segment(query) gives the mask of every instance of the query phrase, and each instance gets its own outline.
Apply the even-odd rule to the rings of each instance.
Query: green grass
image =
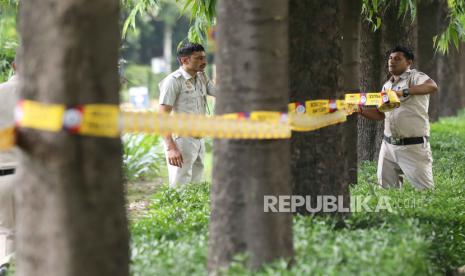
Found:
[[[381,190],[376,185],[376,166],[372,161],[361,165],[359,176],[359,184],[351,189],[351,195],[374,197],[369,206],[375,207],[376,198],[389,197],[393,212],[356,212],[342,222],[334,218],[295,216],[294,221],[294,245],[296,253],[294,265],[288,270],[284,261],[278,261],[265,267],[253,275],[442,275],[450,273],[456,268],[465,264],[465,111],[459,117],[443,119],[439,122],[432,125],[432,134],[431,141],[434,159],[435,189],[421,192],[413,189],[409,184],[400,189]],[[191,185],[180,191],[175,191],[163,188],[152,197],[150,209],[143,218],[136,220],[132,225],[132,258],[131,271],[132,275],[206,275],[209,208],[209,183],[199,185]],[[246,256],[239,256],[226,274],[233,275],[252,275],[242,264]]]

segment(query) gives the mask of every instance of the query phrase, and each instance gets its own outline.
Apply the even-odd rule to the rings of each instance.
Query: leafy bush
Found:
[[[165,161],[163,148],[161,140],[158,136],[141,134],[126,134],[122,137],[123,145],[123,173],[126,181],[131,182],[145,180],[150,180],[159,175],[161,167]]]
[[[16,9],[14,3],[6,4],[0,7],[1,20],[0,21],[0,82],[8,81],[7,80],[13,73],[11,66],[11,64],[14,59],[17,47],[18,47],[18,35],[16,29]]]
[[[206,256],[207,237],[206,235],[209,216],[209,184],[192,184],[181,190],[171,189],[165,186],[153,196],[150,210],[145,217],[135,222],[132,226],[132,258],[131,275],[169,275],[178,274],[182,275],[205,274],[204,263]]]
[[[450,274],[453,269],[465,263],[465,155],[465,113],[461,112],[461,117],[444,119],[432,126],[432,143],[434,162],[434,169],[436,188],[428,191],[417,191],[407,183],[402,189],[383,190],[376,186],[376,163],[368,162],[361,165],[359,175],[359,184],[351,188],[351,194],[355,196],[389,197],[393,212],[356,212],[342,221],[333,217],[310,217],[294,216],[294,235],[295,263],[289,270],[285,261],[277,261],[264,267],[259,271],[252,273],[243,266],[247,255],[238,255],[225,275],[439,275]],[[132,226],[132,262],[131,271],[133,275],[206,275],[206,270],[209,205],[209,184],[192,185],[178,191],[165,188],[154,195],[150,209],[146,217],[134,222]],[[375,208],[376,200],[369,202],[371,208]]]
[[[125,66],[124,72],[124,76],[127,81],[123,82],[122,93],[122,101],[128,101],[129,99],[128,91],[129,87],[140,86],[144,86],[148,87],[150,100],[158,99],[159,94],[158,83],[168,74],[164,73],[158,74],[153,74],[151,70],[150,66],[141,65],[132,64]]]

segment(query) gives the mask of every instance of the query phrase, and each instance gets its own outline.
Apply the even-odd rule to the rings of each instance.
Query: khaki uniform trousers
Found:
[[[176,166],[169,165],[167,160],[169,176],[169,186],[172,188],[190,183],[197,183],[202,181],[204,166],[205,147],[205,143],[204,139],[200,138],[186,137],[178,137],[174,139],[174,140],[183,157],[183,163],[181,168]],[[166,154],[166,147],[165,152]]]
[[[384,188],[399,187],[402,185],[402,181],[401,174],[404,174],[407,179],[412,183],[414,187],[420,190],[426,189],[434,187],[432,168],[432,164],[433,160],[429,142],[421,144],[407,145],[392,145],[383,140],[379,155],[378,166],[378,173],[377,173],[379,185]]]
[[[11,258],[14,251],[14,238],[13,240],[14,232],[15,219],[14,186],[14,180],[17,174],[12,174],[10,175],[0,176],[0,266],[4,264],[9,263]]]

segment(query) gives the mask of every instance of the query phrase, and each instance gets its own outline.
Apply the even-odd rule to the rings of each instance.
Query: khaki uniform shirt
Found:
[[[177,70],[170,74],[161,81],[159,85],[160,92],[159,103],[160,104],[172,106],[175,113],[202,114],[206,114],[207,108],[207,100],[206,98],[207,94],[214,96],[215,92],[214,86],[212,82],[208,80],[203,72],[198,72],[194,78],[181,67]]]
[[[389,112],[385,112],[385,124],[384,135],[391,137],[397,138],[418,137],[429,136],[430,129],[428,113],[429,101],[429,95],[410,95],[407,97],[400,97],[401,106]],[[382,90],[384,91],[391,90],[402,90],[412,86],[421,85],[431,78],[425,74],[414,69],[409,69],[402,74],[397,82],[395,82],[393,77],[385,83]]]
[[[18,84],[18,80],[16,75],[15,75],[9,79],[9,81],[0,84],[0,129],[14,126],[14,112],[16,104],[18,97],[17,93]],[[8,169],[16,167],[17,163],[16,152],[12,149],[13,150],[0,151],[0,169]]]

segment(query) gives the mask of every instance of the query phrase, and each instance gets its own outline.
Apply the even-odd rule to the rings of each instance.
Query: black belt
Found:
[[[0,176],[4,176],[13,174],[15,173],[15,169],[13,168],[11,169],[6,169],[0,170]]]
[[[405,145],[422,144],[429,139],[427,136],[423,137],[416,137],[400,138],[396,138],[392,137],[384,136],[384,140],[388,143],[394,145]]]

